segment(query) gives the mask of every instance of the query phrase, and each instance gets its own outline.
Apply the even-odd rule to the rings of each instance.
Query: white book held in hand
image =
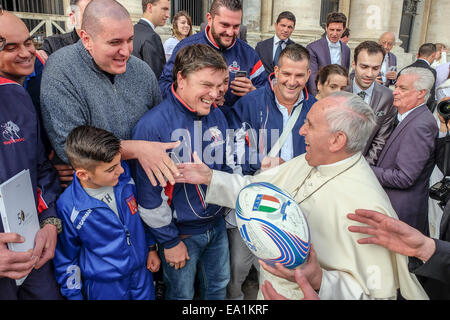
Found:
[[[36,234],[40,228],[39,223],[35,200],[31,183],[30,173],[28,169],[22,171],[6,181],[0,184],[0,213],[2,220],[4,231],[8,233],[16,233],[25,238],[25,242],[21,243],[8,243],[9,250],[19,252],[25,252],[34,248],[34,242]],[[21,285],[27,276],[16,281],[17,285]]]

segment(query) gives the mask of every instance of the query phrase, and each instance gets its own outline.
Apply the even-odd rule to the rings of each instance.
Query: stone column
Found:
[[[250,46],[255,47],[257,43],[261,40],[261,30],[262,0],[247,0],[243,2],[243,13],[242,24],[246,25],[247,29],[247,41]]]
[[[448,20],[450,16],[450,2],[445,0],[435,0],[431,2],[430,15],[429,14],[428,27],[425,39],[425,43],[434,43],[438,42],[443,43],[447,45],[447,47],[450,46],[450,34],[448,31]]]
[[[291,11],[296,17],[296,25],[295,30],[291,37],[295,42],[305,45],[320,38],[324,31],[320,26],[320,21],[321,3],[320,1],[278,0],[273,0],[273,8],[272,25],[270,29],[270,37],[274,34],[274,29],[273,25],[276,21],[279,14],[284,11]]]
[[[390,31],[391,21],[390,23],[391,16],[391,12],[393,5],[391,0],[352,0],[350,8],[349,23],[349,27],[351,30],[350,46],[353,47],[362,41],[369,40],[378,41],[380,35],[386,31]]]

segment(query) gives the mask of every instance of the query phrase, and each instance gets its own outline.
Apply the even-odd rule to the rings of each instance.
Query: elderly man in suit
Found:
[[[387,87],[394,84],[397,77],[397,59],[395,55],[391,51],[395,43],[395,34],[392,32],[384,32],[380,37],[378,43],[383,46],[386,52],[384,58],[383,63],[381,69],[381,76],[380,83]]]
[[[261,59],[261,60],[268,75],[274,72],[274,68],[277,64],[280,56],[281,51],[288,45],[294,42],[289,38],[294,30],[295,29],[296,19],[294,14],[288,11],[283,11],[285,12],[280,13],[278,17],[274,26],[275,28],[275,35],[272,37],[263,41],[257,43],[255,49]]]
[[[346,91],[359,95],[366,103],[370,105],[377,117],[377,124],[368,141],[363,153],[367,161],[372,165],[376,164],[377,159],[387,140],[394,129],[394,121],[397,111],[393,104],[393,96],[392,91],[375,81],[379,73],[385,52],[383,47],[374,41],[364,41],[355,48],[354,55],[354,60],[352,64],[355,74],[351,83],[346,89]]]
[[[156,27],[164,25],[169,17],[170,0],[142,0],[143,16],[134,27],[133,50],[132,54],[144,61],[151,67],[157,79],[159,78],[163,70],[166,60],[163,45],[160,36],[155,31]]]
[[[350,66],[350,48],[340,40],[341,37],[346,27],[347,19],[343,13],[332,12],[327,16],[326,29],[326,36],[322,37],[322,38],[307,45],[307,49],[309,50],[311,57],[311,75],[308,81],[307,88],[310,93],[315,95],[317,90],[315,83],[315,78],[320,67],[330,64],[338,64],[347,69],[348,70]]]
[[[377,165],[372,167],[375,174],[388,195],[394,208],[400,219],[425,234],[429,234],[428,221],[428,199],[429,179],[434,166],[435,139],[438,133],[438,127],[435,119],[425,104],[434,82],[433,74],[429,70],[422,68],[411,67],[403,69],[395,85],[394,96],[394,105],[398,111],[398,124],[387,141],[378,159]]]
[[[435,58],[436,52],[436,48],[435,44],[431,43],[426,43],[421,45],[418,52],[417,56],[417,60],[412,64],[405,68],[412,67],[417,67],[424,68],[430,70],[433,75],[434,79],[433,84],[430,90],[428,98],[426,101],[428,108],[432,109],[434,104],[435,98],[436,69],[432,68],[431,65]],[[404,69],[399,72],[398,77],[401,75]]]

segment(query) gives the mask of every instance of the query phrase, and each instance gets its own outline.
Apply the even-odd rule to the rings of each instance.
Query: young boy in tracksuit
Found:
[[[137,191],[126,162],[121,162],[120,141],[114,135],[107,131],[88,126],[80,126],[71,132],[66,141],[66,154],[75,171],[73,182],[65,191],[57,201],[57,211],[63,225],[63,230],[58,239],[54,260],[56,277],[61,287],[62,294],[69,299],[107,300],[146,300],[155,298],[152,273],[159,269],[160,261],[156,252],[155,241],[140,219],[135,195]]]

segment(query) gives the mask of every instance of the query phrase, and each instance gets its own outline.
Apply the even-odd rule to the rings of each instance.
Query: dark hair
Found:
[[[331,23],[343,23],[343,27],[346,28],[347,19],[344,13],[336,12],[332,12],[328,14],[326,20],[326,24],[327,28]]]
[[[184,11],[180,11],[174,15],[172,22],[172,32],[175,37],[179,40],[181,40],[182,37],[177,25],[178,21],[181,17],[185,17],[186,18],[188,23],[190,26],[190,30],[188,36],[191,36],[192,34],[192,20],[188,12]]]
[[[143,12],[145,12],[149,3],[153,5],[154,4],[160,1],[161,0],[142,0],[142,8]]]
[[[381,52],[383,59],[386,53],[386,52],[383,46],[378,43],[374,41],[365,41],[363,42],[362,42],[355,48],[354,53],[354,59],[355,65],[357,62],[357,58],[359,54],[362,50],[366,50],[370,56]]]
[[[431,43],[425,43],[420,46],[418,53],[419,57],[428,57],[437,51],[436,46],[435,44]]]
[[[316,87],[318,87],[318,84],[325,84],[330,76],[334,74],[340,75],[346,77],[348,80],[348,70],[340,65],[336,64],[331,64],[319,68],[316,79],[315,80]]]
[[[350,36],[350,31],[352,31],[348,28],[346,28],[341,37],[342,38],[347,37],[345,36]]]
[[[219,52],[208,45],[202,44],[194,44],[182,48],[176,55],[176,56],[172,73],[175,90],[177,85],[177,75],[179,71],[184,78],[191,73],[192,73],[205,68],[212,68],[216,70],[228,70],[227,64],[222,55],[218,53]]]
[[[104,162],[109,163],[115,158],[120,151],[120,140],[111,133],[105,130],[91,126],[83,125],[72,130],[69,134],[66,140],[65,151],[71,165],[75,168],[82,168],[91,171],[97,166],[98,162]]]
[[[308,70],[310,66],[310,56],[309,52],[305,47],[301,45],[296,43],[293,43],[288,45],[281,51],[278,62],[278,66],[281,67],[283,57],[286,57],[293,61],[298,61],[305,60],[305,58],[308,62]]]
[[[242,11],[242,4],[240,0],[214,0],[211,5],[209,13],[213,16],[215,16],[218,12],[219,8],[223,7],[234,12],[237,11]]]
[[[282,19],[286,19],[291,21],[294,23],[294,27],[296,23],[296,18],[294,14],[292,12],[288,11],[284,11],[279,14],[277,19],[276,21],[277,25]]]

